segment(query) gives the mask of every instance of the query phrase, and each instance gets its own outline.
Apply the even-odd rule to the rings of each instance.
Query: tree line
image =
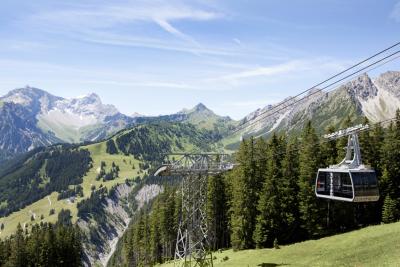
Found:
[[[314,186],[317,170],[339,162],[346,156],[343,148],[347,146],[347,137],[325,142],[318,136],[310,121],[306,124],[300,136],[291,138],[274,134],[267,140],[263,138],[250,138],[241,142],[240,147],[235,155],[236,167],[228,173],[209,177],[207,199],[207,218],[209,230],[210,249],[216,250],[230,247],[236,250],[273,247],[279,244],[288,244],[304,240],[322,237],[374,224],[394,222],[400,220],[400,111],[396,115],[397,120],[386,128],[375,124],[370,131],[364,131],[359,134],[363,163],[374,168],[377,174],[380,193],[380,201],[371,203],[353,203],[324,200],[315,197]],[[173,259],[177,227],[179,222],[180,206],[180,195],[178,187],[170,187],[149,206],[136,214],[132,224],[124,236],[110,266],[147,266]],[[345,127],[352,126],[349,118],[345,123]],[[327,133],[335,131],[335,127],[328,127]]]
[[[55,225],[48,223],[42,223],[34,225],[29,233],[25,228],[25,232],[19,223],[16,233],[4,240],[0,240],[0,266],[9,267],[32,267],[47,266],[51,267],[62,266],[82,266],[82,255],[81,236],[79,228],[71,224],[70,211],[62,211],[59,216],[59,222]]]

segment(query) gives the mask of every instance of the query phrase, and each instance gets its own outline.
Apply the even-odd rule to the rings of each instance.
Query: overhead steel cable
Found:
[[[367,124],[369,125],[369,128],[362,129],[356,132],[358,133],[371,131],[371,130],[375,129],[376,126],[385,124],[393,122],[400,121],[395,117],[393,117],[382,121],[371,124]],[[286,150],[282,152],[278,153],[274,153],[275,156],[282,155],[286,154],[288,152],[292,152],[299,151],[305,147],[302,146],[300,146],[294,149]],[[322,144],[331,142],[338,139],[329,139],[325,138],[325,139],[319,141],[312,144],[310,145],[320,145]]]
[[[378,60],[371,64],[367,66],[362,68],[357,71],[338,80],[321,89],[319,89],[315,92],[312,92],[304,97],[294,102],[287,105],[283,108],[280,108],[278,111],[271,114],[263,115],[274,110],[275,109],[296,98],[316,88],[321,85],[338,77],[352,69],[353,69],[386,52],[399,45],[400,45],[400,42],[399,42],[367,58],[331,77],[319,83],[308,89],[301,92],[294,96],[290,97],[272,108],[261,113],[257,115],[262,117],[254,121],[250,120],[237,127],[232,133],[236,133],[250,126],[263,119],[275,114],[280,111],[290,106],[295,104],[304,99],[309,97],[338,83],[364,70],[385,60],[391,57],[396,54],[400,53],[400,50],[397,51],[383,58]]]
[[[306,99],[337,84],[357,74],[379,63],[380,63],[393,56],[400,53],[400,50],[397,51],[379,60],[372,63],[367,66],[352,73],[322,88],[310,93],[307,95],[279,109],[274,111],[270,114],[262,115],[248,125],[240,129],[236,129],[232,132],[233,134],[246,128],[251,126],[256,123],[265,119],[285,109]],[[388,63],[389,62],[398,58],[400,57],[396,57],[391,60],[389,60],[380,65],[381,66]]]

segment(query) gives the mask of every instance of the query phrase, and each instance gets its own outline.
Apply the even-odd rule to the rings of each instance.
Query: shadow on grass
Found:
[[[263,267],[271,267],[282,266],[286,266],[289,264],[284,264],[268,263],[260,263],[262,264],[258,264],[258,266]]]

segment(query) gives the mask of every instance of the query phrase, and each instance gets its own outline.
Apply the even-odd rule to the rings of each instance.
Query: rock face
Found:
[[[371,79],[366,73],[362,75],[331,92],[323,92],[317,89],[310,92],[308,97],[302,100],[294,98],[289,98],[275,105],[269,105],[251,113],[238,123],[244,130],[227,137],[232,141],[226,148],[234,148],[238,144],[240,136],[268,136],[274,130],[282,133],[293,132],[299,132],[305,124],[307,120],[311,120],[316,128],[321,134],[330,125],[337,127],[342,127],[344,122],[349,115],[354,122],[362,122],[363,117],[367,117],[371,122],[376,122],[394,117],[396,109],[400,108],[400,72],[396,71],[391,71],[382,74],[375,79]]]
[[[109,197],[105,198],[102,204],[102,214],[104,215],[103,220],[98,222],[92,219],[89,220],[79,219],[77,223],[85,234],[84,237],[85,242],[83,242],[84,250],[84,260],[85,266],[106,266],[110,258],[114,252],[118,242],[129,225],[132,217],[132,213],[139,211],[142,207],[163,191],[163,187],[156,184],[146,184],[133,195],[137,205],[131,205],[127,200],[132,191],[132,188],[126,184],[118,185],[113,194]],[[93,240],[92,236],[95,236],[96,241]]]
[[[102,209],[103,219],[100,223],[93,219],[87,220],[79,218],[77,224],[84,234],[84,240],[83,244],[84,252],[84,262],[85,266],[96,266],[95,263],[106,265],[110,257],[114,251],[119,238],[120,238],[128,226],[130,221],[129,207],[125,206],[123,203],[127,198],[132,189],[132,188],[125,184],[118,186],[112,196],[104,199],[102,203]]]
[[[24,152],[38,146],[46,146],[61,141],[53,135],[44,133],[37,127],[37,118],[23,106],[12,103],[4,103],[0,108],[0,150],[7,151],[13,153],[19,153]]]
[[[12,154],[24,152],[39,146],[46,146],[51,144],[64,142],[71,143],[75,143],[85,141],[94,141],[99,140],[121,129],[134,122],[134,118],[129,117],[122,114],[112,105],[103,104],[97,94],[91,94],[81,97],[69,99],[65,99],[48,93],[40,89],[29,87],[12,90],[0,99],[0,154]]]

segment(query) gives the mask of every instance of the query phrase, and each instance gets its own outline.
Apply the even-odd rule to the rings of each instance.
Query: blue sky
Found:
[[[95,92],[107,103],[113,104],[125,114],[136,112],[149,115],[172,113],[202,102],[217,113],[239,119],[255,109],[281,100],[307,88],[363,58],[400,40],[400,2],[389,0],[288,0],[218,1],[206,0],[192,1],[66,0],[62,1],[48,0],[2,0],[0,6],[0,95],[12,89],[28,85],[40,88],[64,97],[71,97]],[[381,72],[387,69],[400,70],[398,60],[377,71]]]

